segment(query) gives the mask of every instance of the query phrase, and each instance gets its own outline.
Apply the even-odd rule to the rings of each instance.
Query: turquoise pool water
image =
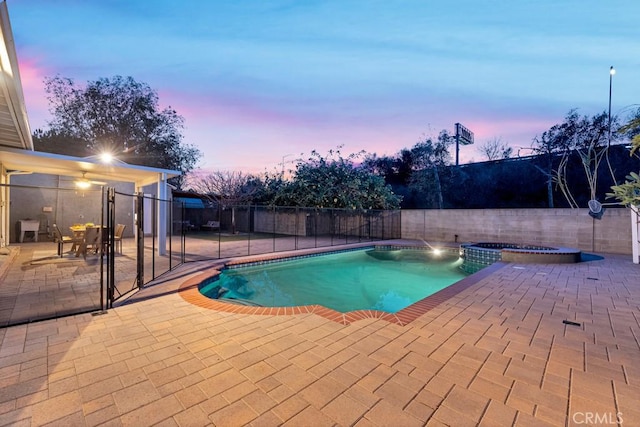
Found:
[[[405,250],[375,250],[371,249],[337,253],[274,263],[228,269],[224,270],[217,279],[201,287],[200,292],[209,298],[228,299],[251,305],[282,307],[318,304],[340,312],[345,312],[363,309],[371,309],[394,313],[464,278],[466,274],[459,268],[463,261],[456,256],[444,255],[437,256],[427,251]]]

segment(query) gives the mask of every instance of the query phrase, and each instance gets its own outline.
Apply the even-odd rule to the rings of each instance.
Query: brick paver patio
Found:
[[[640,425],[640,267],[624,256],[608,255],[603,259],[574,265],[507,264],[404,326],[373,317],[344,325],[313,313],[277,316],[228,313],[200,307],[186,301],[177,290],[180,283],[202,273],[203,262],[186,264],[136,296],[136,301],[95,316],[88,314],[0,329],[0,425],[34,426],[61,425],[271,426],[275,425],[326,426],[478,426]]]

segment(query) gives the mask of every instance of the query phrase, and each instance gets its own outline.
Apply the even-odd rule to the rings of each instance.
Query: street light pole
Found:
[[[608,147],[610,147],[611,141],[611,136],[612,120],[611,114],[612,92],[612,78],[616,71],[612,65],[610,68],[610,78],[609,93],[608,126]]]

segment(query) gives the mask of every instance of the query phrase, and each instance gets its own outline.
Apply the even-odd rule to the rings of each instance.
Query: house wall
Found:
[[[488,241],[492,242],[537,244],[545,246],[560,246],[577,248],[581,250],[608,253],[631,254],[631,222],[629,209],[621,208],[609,208],[605,213],[601,220],[594,220],[588,214],[588,209],[484,209],[402,210],[402,238],[424,240],[428,242],[473,242]]]

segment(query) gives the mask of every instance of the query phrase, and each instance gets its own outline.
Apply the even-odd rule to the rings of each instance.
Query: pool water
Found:
[[[201,287],[200,292],[209,298],[232,299],[243,304],[279,307],[310,305],[317,304],[341,312],[369,309],[394,313],[464,278],[466,274],[459,268],[463,261],[456,256],[446,255],[436,256],[427,251],[407,250],[377,250],[371,249],[337,253],[266,264],[226,269],[213,281]]]

